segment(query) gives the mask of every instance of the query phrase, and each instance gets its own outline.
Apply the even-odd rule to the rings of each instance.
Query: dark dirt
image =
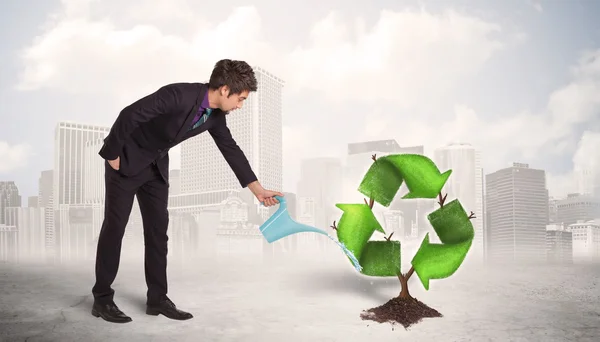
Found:
[[[442,315],[436,310],[419,301],[415,298],[401,299],[397,297],[390,300],[386,303],[380,306],[366,310],[361,313],[361,318],[364,320],[370,320],[381,323],[388,322],[394,324],[401,324],[405,329],[414,324],[418,323],[424,318],[442,317]]]

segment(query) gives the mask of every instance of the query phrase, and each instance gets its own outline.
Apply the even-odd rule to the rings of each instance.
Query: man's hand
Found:
[[[108,162],[111,167],[115,170],[119,170],[120,166],[120,157],[118,157],[114,160],[109,160]]]
[[[283,197],[284,195],[280,192],[273,191],[271,190],[267,190],[262,187],[258,181],[249,184],[248,187],[259,201],[263,203],[267,207],[272,206],[280,202],[273,196],[279,196]]]

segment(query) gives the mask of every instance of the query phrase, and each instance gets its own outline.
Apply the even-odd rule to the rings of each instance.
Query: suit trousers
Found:
[[[167,265],[168,237],[167,232],[169,217],[167,208],[168,202],[168,185],[161,175],[155,163],[150,165],[135,176],[127,177],[115,170],[105,160],[105,201],[104,218],[98,240],[95,269],[96,282],[92,289],[95,302],[104,303],[112,301],[115,292],[111,287],[116,277],[119,267],[122,242],[126,226],[129,220],[135,196],[137,197],[143,223],[145,252],[144,259],[145,276],[147,287],[147,304],[155,304],[167,297]]]

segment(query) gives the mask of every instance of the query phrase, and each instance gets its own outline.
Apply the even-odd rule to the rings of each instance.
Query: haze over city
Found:
[[[32,6],[14,0],[1,3],[0,16],[3,21],[0,76],[0,265],[0,340],[62,340],[123,338],[123,332],[89,315],[98,234],[103,222],[105,198],[104,160],[97,154],[121,109],[164,85],[177,82],[206,82],[215,63],[224,58],[248,61],[258,77],[258,91],[250,95],[243,108],[228,115],[228,125],[264,187],[285,193],[292,219],[337,235],[331,225],[343,215],[336,203],[364,203],[358,186],[373,161],[370,157],[404,153],[423,155],[435,162],[441,172],[454,170],[441,193],[460,200],[476,233],[462,267],[448,279],[433,280],[427,292],[416,276],[409,282],[412,294],[444,314],[443,318],[427,319],[405,332],[420,340],[510,339],[595,341],[600,335],[598,276],[600,263],[600,26],[597,22],[600,6],[592,1],[553,2],[525,0],[500,2],[436,1],[314,2],[287,4],[265,1],[202,4],[184,0],[81,1],[61,0]],[[278,209],[261,207],[248,189],[243,189],[209,134],[198,135],[169,150],[169,288],[176,302],[197,316],[186,325],[145,317],[142,309],[145,291],[143,275],[144,228],[136,201],[125,234],[115,301],[134,317],[133,340],[146,338],[183,339],[200,334],[216,340],[280,340],[289,333],[293,340],[362,340],[376,336],[378,340],[396,340],[401,332],[377,323],[360,321],[359,311],[385,303],[400,290],[398,279],[358,275],[337,245],[319,234],[299,233],[268,244],[257,228]],[[426,215],[439,208],[438,199],[399,199],[408,191],[404,183],[389,208],[377,204],[372,208],[381,226],[402,243],[401,269],[406,273],[427,232],[434,243],[440,243]],[[385,235],[376,232],[372,239],[383,240]],[[508,296],[522,305],[505,303]],[[276,306],[290,300],[289,309]]]

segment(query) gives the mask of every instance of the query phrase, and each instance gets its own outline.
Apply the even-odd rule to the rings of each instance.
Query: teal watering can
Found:
[[[279,208],[274,214],[259,227],[259,229],[264,238],[270,243],[290,235],[303,232],[312,232],[322,234],[326,236],[340,246],[340,247],[352,262],[356,270],[360,272],[363,268],[352,252],[342,243],[336,240],[325,231],[317,228],[296,222],[290,217],[285,198],[278,196],[274,196],[279,202]]]
[[[279,208],[272,216],[259,227],[260,231],[266,240],[271,243],[289,235],[302,232],[313,232],[328,235],[327,232],[317,228],[296,222],[291,217],[287,208],[287,203],[284,197],[278,196],[274,196],[279,202]]]

